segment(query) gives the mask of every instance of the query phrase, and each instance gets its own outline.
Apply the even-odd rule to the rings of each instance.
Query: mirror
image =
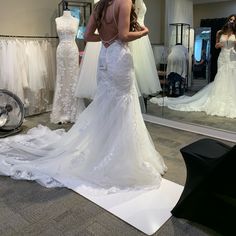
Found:
[[[192,39],[192,48],[187,48],[189,52],[188,64],[189,62],[188,74],[185,80],[185,89],[184,94],[191,97],[203,89],[207,88],[208,84],[215,80],[217,69],[217,61],[220,51],[219,49],[215,49],[216,32],[225,24],[225,20],[227,16],[235,12],[236,12],[236,6],[234,1],[211,1],[193,1],[193,22],[192,26],[193,36],[190,36],[190,43]],[[161,107],[156,104],[150,102],[150,98],[147,105],[147,114],[152,115],[170,120],[199,125],[231,132],[236,132],[236,118],[232,118],[213,115],[208,115],[204,112],[198,111],[182,111],[171,109],[166,106]],[[168,83],[169,83],[166,71],[161,71],[163,77],[165,77],[163,84],[163,91],[161,95],[157,96],[160,100],[162,95],[164,97],[169,93]],[[168,58],[171,46],[166,47],[167,54],[164,61],[168,64]],[[160,110],[162,108],[162,114],[160,117]],[[154,56],[156,50],[154,46]],[[158,64],[157,68],[160,70]],[[170,27],[169,25],[164,27]],[[236,88],[236,83],[234,85]]]
[[[194,44],[194,50],[192,62],[191,90],[193,91],[197,91],[204,87],[205,86],[210,82],[210,77],[211,55],[210,49],[211,45],[211,28],[209,27],[200,27],[195,29]]]

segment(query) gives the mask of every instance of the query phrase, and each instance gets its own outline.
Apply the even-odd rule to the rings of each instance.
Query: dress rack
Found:
[[[0,35],[0,37],[4,37],[15,38],[43,38],[47,39],[52,38],[59,38],[56,36],[29,36],[15,35]]]

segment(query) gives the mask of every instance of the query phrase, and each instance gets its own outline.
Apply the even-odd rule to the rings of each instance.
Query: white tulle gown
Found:
[[[150,100],[152,103],[156,103],[162,106],[166,106],[171,109],[175,110],[184,111],[203,111],[207,114],[231,118],[236,118],[236,57],[235,44],[236,38],[234,34],[229,37],[226,35],[221,35],[220,40],[224,45],[220,53],[218,60],[218,70],[216,75],[214,81],[209,84],[194,95],[190,97],[188,96],[183,96],[176,98],[170,98],[166,97],[162,98],[153,98]]]
[[[101,42],[87,42],[86,45],[84,52],[83,58],[80,65],[78,80],[75,92],[75,95],[80,98],[84,98],[93,99],[95,95],[97,87],[97,68],[99,53],[101,49]],[[94,0],[94,4],[98,2],[98,0]]]
[[[107,48],[102,46],[99,59],[98,70],[98,86],[96,94],[92,103],[86,108],[77,121],[67,133],[63,133],[61,130],[51,131],[48,128],[41,126],[31,129],[27,135],[20,135],[0,140],[0,173],[18,179],[23,179],[34,180],[47,187],[65,186],[71,188],[82,183],[93,185],[110,190],[116,188],[121,189],[159,187],[161,180],[161,176],[166,169],[166,167],[160,154],[156,151],[145,125],[142,117],[138,100],[137,92],[134,86],[134,73],[132,57],[128,46],[120,41],[116,41]]]
[[[59,38],[59,44],[57,48],[56,58],[57,64],[56,86],[55,91],[52,110],[51,119],[51,123],[57,123],[59,122],[64,123],[71,122],[75,122],[80,113],[85,109],[84,102],[82,99],[78,99],[75,95],[75,90],[77,82],[79,69],[79,53],[77,45],[75,39],[77,33],[79,22],[76,18],[71,16],[70,11],[64,11],[63,16],[56,18],[56,23],[57,31]]]
[[[148,35],[145,36],[132,42],[129,44],[133,58],[136,78],[137,80],[138,87],[141,93],[147,95],[156,93],[162,90],[161,87],[158,75],[154,56],[151,44]],[[147,10],[143,0],[136,0],[135,3],[135,11],[137,14],[137,19],[138,23],[142,26],[144,25],[144,21],[145,15]]]

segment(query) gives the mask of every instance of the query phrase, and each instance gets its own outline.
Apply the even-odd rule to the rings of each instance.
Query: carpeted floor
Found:
[[[230,132],[235,132],[236,134],[236,119],[214,116],[207,115],[206,113],[202,112],[188,112],[178,111],[172,110],[166,107],[161,107],[148,101],[147,105],[147,109],[146,113],[150,115],[181,122],[205,126],[210,128],[214,128],[227,131]]]
[[[134,228],[73,191],[65,188],[47,189],[34,182],[13,180],[7,177],[0,177],[0,236],[15,235],[20,236],[30,235],[35,236],[39,235],[48,236],[70,235],[89,236],[134,236],[145,235]],[[168,171],[164,177],[169,180],[184,185],[186,176],[186,171],[183,159],[179,151],[180,148],[199,139],[204,137],[200,135],[152,124],[146,123],[148,129],[152,137],[157,150],[161,153],[168,167]],[[153,236],[189,236],[220,235],[212,230],[201,225],[181,219],[171,217]],[[23,125],[23,133],[38,124],[47,125],[52,129],[61,128],[69,129],[71,125],[54,125],[49,123],[49,113],[27,118]],[[227,144],[234,145],[232,144],[227,142]]]

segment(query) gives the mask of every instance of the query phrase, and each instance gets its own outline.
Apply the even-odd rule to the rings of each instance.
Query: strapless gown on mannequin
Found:
[[[85,48],[83,57],[81,62],[80,67],[77,85],[76,88],[75,95],[80,98],[86,98],[93,99],[95,95],[97,87],[97,67],[99,54],[101,47],[101,42],[87,42]],[[98,0],[94,0],[94,4],[98,2]]]
[[[95,95],[97,87],[97,70],[98,58],[101,47],[101,42],[87,42],[86,45],[84,52],[83,58],[81,62],[80,67],[77,85],[76,88],[75,95],[80,98],[86,98],[93,99]]]
[[[57,64],[56,86],[55,91],[52,110],[51,118],[51,122],[55,123],[62,122],[75,122],[80,113],[84,110],[84,103],[82,99],[78,99],[75,95],[75,90],[77,82],[79,69],[79,53],[77,45],[75,39],[77,32],[79,23],[77,19],[71,16],[61,16],[56,19],[57,32],[59,37],[59,44],[57,48],[56,58]]]
[[[135,70],[136,80],[137,78],[138,87],[141,93],[146,95],[151,94],[158,92],[162,90],[157,72],[157,70],[154,56],[151,44],[148,35],[134,41],[130,42],[130,47],[133,58]],[[143,1],[144,0],[136,0],[135,5],[135,10],[137,14],[137,18],[138,22],[142,27],[144,24],[144,20],[146,12],[146,7]]]
[[[32,129],[25,135],[20,135],[0,140],[0,173],[18,179],[23,179],[34,180],[47,187],[64,186],[71,188],[82,182],[98,186],[107,189],[115,187],[119,189],[128,188],[151,188],[160,186],[161,176],[165,171],[166,167],[160,154],[156,151],[145,125],[142,117],[138,100],[137,92],[134,85],[134,74],[132,58],[128,46],[116,40],[112,45],[106,48],[103,45],[100,54],[98,68],[98,85],[97,92],[92,103],[86,108],[72,128],[66,133],[60,130],[52,131],[45,127],[41,126]]]
[[[173,110],[186,111],[204,111],[209,115],[224,116],[222,117],[236,118],[236,61],[235,40],[236,40],[235,35],[231,35],[228,39],[226,35],[222,35],[220,39],[224,46],[221,50],[218,60],[218,71],[213,82],[212,82],[205,87],[194,95],[190,97],[188,96],[183,96],[176,98],[171,98],[167,97],[163,98],[153,98],[149,101],[159,104],[161,106],[166,106]]]

